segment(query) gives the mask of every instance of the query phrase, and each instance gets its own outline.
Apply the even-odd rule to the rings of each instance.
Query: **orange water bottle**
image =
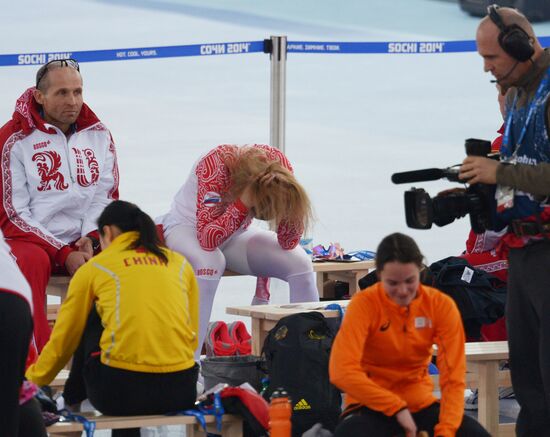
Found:
[[[292,413],[291,402],[287,392],[280,388],[276,390],[271,394],[269,412],[270,419],[269,421],[270,437],[291,437],[291,417]]]

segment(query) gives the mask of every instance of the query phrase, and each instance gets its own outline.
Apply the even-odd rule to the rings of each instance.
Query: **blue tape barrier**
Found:
[[[0,66],[35,65],[41,65],[52,60],[73,58],[80,62],[96,62],[175,57],[202,56],[243,54],[264,52],[264,41],[250,41],[248,42],[232,42],[188,45],[155,47],[129,48],[119,49],[64,52],[43,52],[0,55]]]
[[[287,43],[287,51],[290,53],[312,53],[335,54],[407,54],[469,52],[476,51],[476,45],[474,40],[468,41],[433,41],[417,42],[413,41],[379,42],[304,42],[300,41]]]
[[[94,437],[96,427],[96,423],[94,421],[90,420],[83,416],[78,414],[75,414],[66,409],[64,409],[59,411],[59,414],[64,417],[67,421],[78,422],[82,424],[87,437]]]
[[[92,62],[115,61],[158,58],[201,56],[245,54],[268,52],[265,48],[270,40],[260,41],[230,42],[173,46],[131,48],[66,52],[44,52],[9,54],[0,55],[0,66],[41,65],[52,60],[72,58],[80,62]],[[430,54],[472,52],[476,52],[476,44],[474,40],[463,40],[459,41],[405,41],[383,42],[329,42],[291,41],[287,43],[287,53],[322,54]],[[538,38],[543,47],[550,47],[550,36]]]
[[[168,415],[179,415],[194,416],[201,426],[208,437],[213,436],[215,434],[208,433],[206,425],[205,415],[214,415],[216,422],[216,428],[218,432],[222,432],[222,420],[225,413],[221,398],[221,391],[216,391],[214,394],[213,405],[206,406],[201,402],[197,402],[195,405],[195,409],[190,409],[173,413],[169,413]]]
[[[460,41],[405,41],[383,42],[328,42],[294,41],[288,42],[287,47],[287,53],[307,53],[330,54],[432,54],[447,53],[476,52],[477,49],[475,40],[462,40]],[[544,47],[550,46],[550,37],[543,37],[538,39]]]

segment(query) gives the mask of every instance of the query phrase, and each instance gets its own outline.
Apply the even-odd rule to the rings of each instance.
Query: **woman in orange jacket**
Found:
[[[437,290],[420,284],[420,273],[423,267],[423,256],[413,239],[403,234],[395,233],[384,238],[377,249],[376,266],[380,282],[353,296],[332,349],[329,368],[331,382],[346,393],[346,407],[334,437],[355,436],[393,437],[397,435],[415,437],[418,431],[426,430],[430,436],[443,437],[459,436],[484,437],[490,435],[473,419],[464,415],[465,366],[464,333],[459,312],[451,298]],[[433,355],[433,343],[438,346],[437,363],[440,373],[441,399],[435,398],[432,392],[434,387],[428,372],[428,367]]]

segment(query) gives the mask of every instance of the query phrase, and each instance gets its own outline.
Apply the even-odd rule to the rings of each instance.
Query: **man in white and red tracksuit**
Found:
[[[0,130],[0,186],[2,197],[0,208],[0,227],[22,272],[31,286],[34,309],[34,339],[39,352],[47,341],[50,333],[45,310],[45,290],[52,271],[71,275],[92,256],[97,245],[96,220],[106,205],[118,197],[118,171],[114,144],[110,132],[83,101],[81,76],[75,60],[56,60],[42,66],[37,73],[36,86],[25,91],[17,101],[12,118]]]

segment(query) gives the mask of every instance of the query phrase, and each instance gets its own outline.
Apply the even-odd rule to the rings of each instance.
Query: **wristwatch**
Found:
[[[94,253],[100,249],[100,241],[96,238],[92,236],[88,236],[92,243],[92,248],[94,252]]]

